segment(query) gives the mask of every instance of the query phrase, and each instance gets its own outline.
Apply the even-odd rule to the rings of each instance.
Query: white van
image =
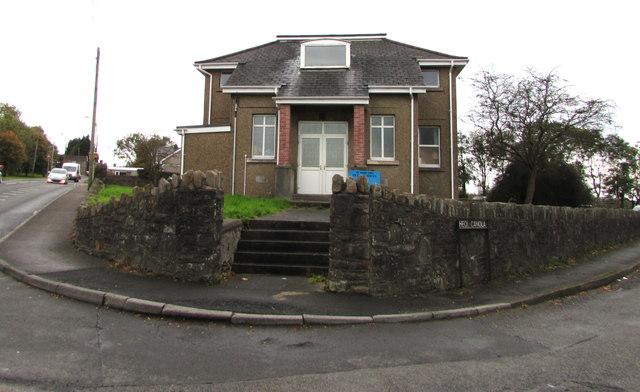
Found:
[[[62,168],[67,170],[69,174],[69,180],[73,180],[74,182],[78,182],[81,178],[81,169],[79,164],[74,162],[71,162],[67,163],[63,163]]]

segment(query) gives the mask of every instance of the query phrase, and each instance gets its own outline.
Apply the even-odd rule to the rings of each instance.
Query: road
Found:
[[[107,309],[55,296],[24,285],[0,273],[0,391],[110,391],[127,392],[150,391],[436,391],[611,392],[640,390],[640,342],[640,276],[636,274],[602,289],[521,309],[514,309],[472,318],[408,324],[378,324],[330,327],[253,327],[144,316]],[[34,189],[29,198],[38,199]]]
[[[2,239],[19,225],[54,200],[77,186],[85,186],[87,185],[74,183],[69,185],[53,184],[49,184],[43,179],[39,180],[4,180],[0,186],[0,239]]]

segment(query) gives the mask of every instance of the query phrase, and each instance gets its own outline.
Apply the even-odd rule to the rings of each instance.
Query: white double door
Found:
[[[331,194],[332,179],[335,174],[339,174],[346,178],[347,171],[348,127],[347,122],[304,122],[298,123],[298,153],[297,194]]]

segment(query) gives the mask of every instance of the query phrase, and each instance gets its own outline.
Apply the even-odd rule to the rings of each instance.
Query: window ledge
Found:
[[[420,166],[419,169],[420,171],[437,172],[443,172],[445,171],[444,168],[440,167],[432,167]]]
[[[247,163],[276,163],[276,160],[272,158],[247,158]]]
[[[397,160],[367,160],[367,165],[378,165],[385,166],[383,165],[391,166],[395,166],[399,165],[400,162]]]

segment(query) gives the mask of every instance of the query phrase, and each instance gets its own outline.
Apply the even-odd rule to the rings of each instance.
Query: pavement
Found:
[[[489,284],[439,293],[430,293],[420,297],[393,297],[377,298],[359,294],[325,292],[323,283],[311,283],[304,277],[248,274],[237,274],[216,285],[177,282],[168,278],[124,272],[113,268],[109,261],[77,251],[71,242],[71,230],[77,206],[86,195],[86,187],[81,186],[53,202],[0,242],[0,271],[24,283],[57,295],[110,308],[164,317],[174,317],[254,325],[321,325],[375,323],[419,322],[460,317],[470,317],[485,313],[527,306],[601,287],[636,272],[640,265],[640,240],[593,256],[567,267],[543,271],[529,276],[494,281]],[[296,209],[263,219],[321,220],[328,219],[327,211]]]

